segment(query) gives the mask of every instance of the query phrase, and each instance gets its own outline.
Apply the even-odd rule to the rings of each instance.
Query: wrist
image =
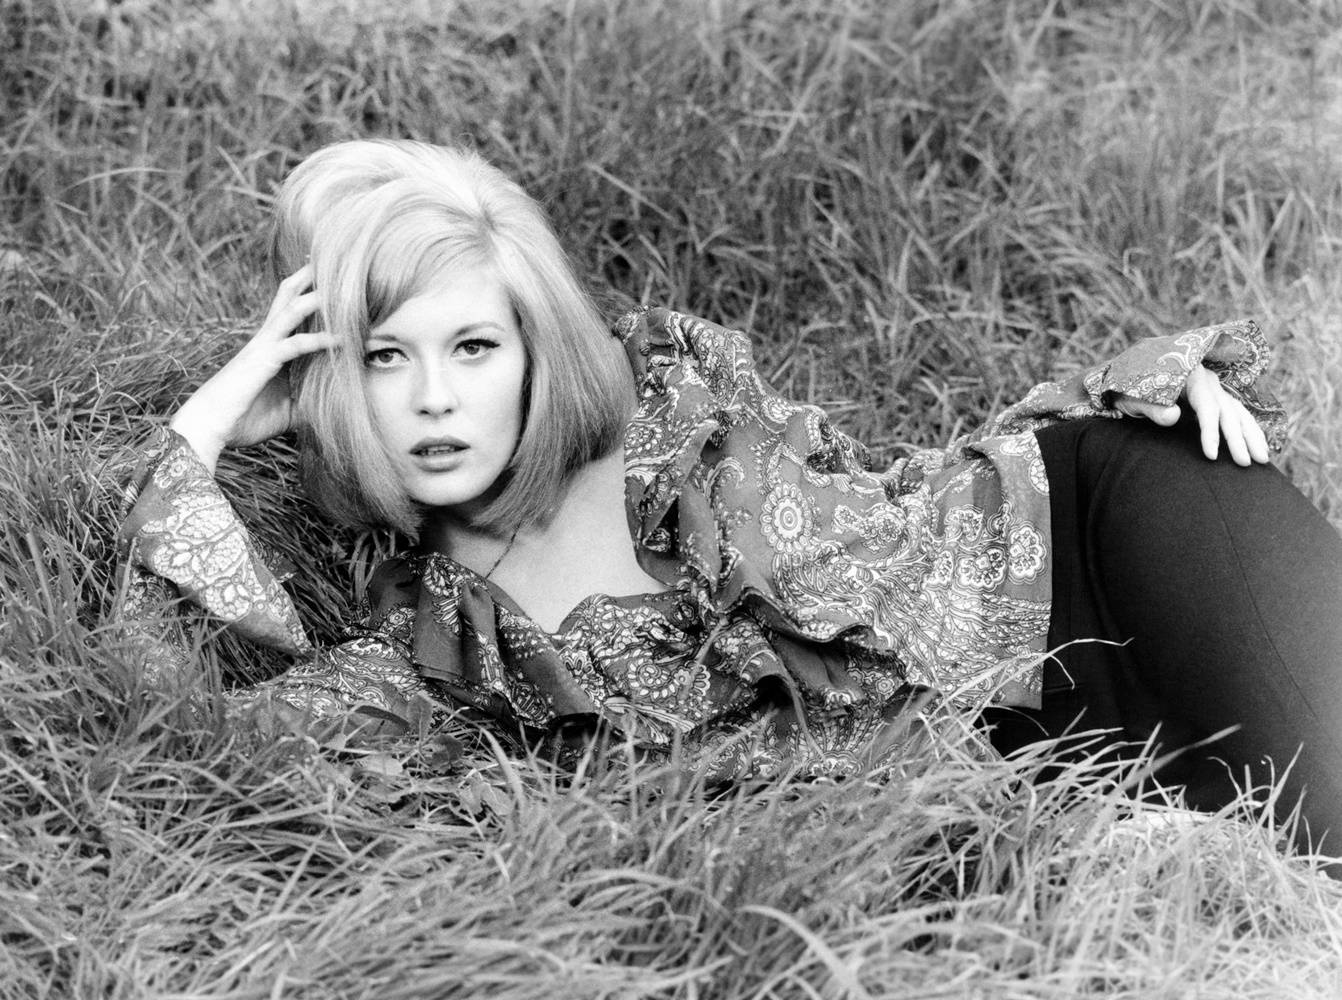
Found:
[[[220,455],[223,449],[223,442],[194,424],[185,408],[172,417],[167,426],[186,441],[206,469],[213,475]]]

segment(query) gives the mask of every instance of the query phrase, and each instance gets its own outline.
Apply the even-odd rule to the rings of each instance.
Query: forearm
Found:
[[[169,430],[178,435],[192,450],[203,468],[212,476],[216,471],[218,460],[224,446],[223,440],[209,429],[208,423],[198,418],[198,406],[193,406],[194,399],[188,401],[172,418],[168,425]]]
[[[259,555],[247,531],[189,443],[168,429],[159,429],[145,446],[140,466],[126,488],[126,517],[120,529],[121,553],[128,565],[170,583],[177,593],[223,621],[246,639],[295,655],[305,655],[312,650],[291,600]]]

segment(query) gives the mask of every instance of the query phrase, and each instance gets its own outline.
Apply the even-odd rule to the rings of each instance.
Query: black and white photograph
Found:
[[[1342,5],[1323,0],[0,0],[0,1000],[403,1000],[1336,999],[1342,996]]]

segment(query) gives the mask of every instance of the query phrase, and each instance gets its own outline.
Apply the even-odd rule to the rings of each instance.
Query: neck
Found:
[[[564,486],[552,516],[547,521],[524,525],[516,533],[515,544],[542,542],[553,534],[565,535],[572,532],[576,526],[607,519],[613,509],[619,511],[619,525],[623,527],[624,465],[623,449],[618,448],[609,454],[586,464],[575,472]],[[426,551],[444,554],[483,574],[514,537],[513,530],[484,528],[474,523],[460,508],[432,508],[426,515],[420,534],[420,547]]]
[[[481,527],[462,517],[451,508],[432,508],[426,515],[421,528],[419,547],[424,551],[445,554],[475,568],[472,554],[485,553],[508,543],[512,531]]]
[[[566,484],[552,518],[543,523],[525,525],[511,541],[505,534],[483,532],[463,524],[447,512],[436,512],[425,540],[430,546],[492,581],[527,615],[543,629],[553,633],[580,602],[595,594],[614,596],[654,593],[666,589],[666,584],[643,569],[629,529],[624,495],[623,454],[618,450],[579,469]]]

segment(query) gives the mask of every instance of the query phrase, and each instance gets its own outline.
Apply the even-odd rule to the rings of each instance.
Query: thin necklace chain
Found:
[[[505,546],[488,570],[484,575],[483,579],[489,580],[512,548],[518,533],[519,528],[514,528]]]

